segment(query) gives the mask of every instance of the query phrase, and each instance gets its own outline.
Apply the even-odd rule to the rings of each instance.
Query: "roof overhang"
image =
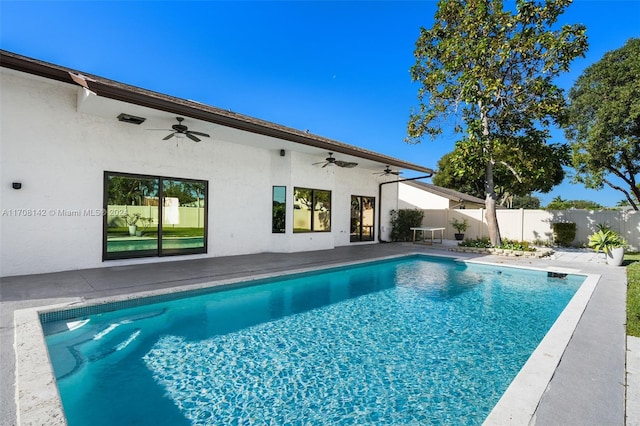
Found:
[[[432,169],[313,134],[274,123],[199,103],[124,84],[93,75],[83,74],[82,72],[41,61],[6,51],[0,49],[0,65],[6,68],[70,84],[81,86],[97,96],[166,112],[174,115],[187,117],[256,134],[279,139],[332,152],[339,153],[402,169],[410,170],[432,174]]]

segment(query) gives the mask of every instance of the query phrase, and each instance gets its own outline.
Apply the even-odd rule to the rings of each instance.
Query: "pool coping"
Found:
[[[483,423],[484,426],[513,424],[518,425],[530,425],[535,424],[537,408],[545,393],[567,347],[600,279],[600,275],[594,274],[586,274],[585,280],[516,376]]]
[[[241,283],[249,285],[253,282],[272,278],[351,266],[378,261],[390,260],[415,256],[441,258],[466,263],[473,263],[519,269],[562,272],[586,276],[585,281],[578,290],[485,420],[483,425],[532,424],[535,420],[535,412],[600,278],[599,274],[589,274],[553,267],[539,268],[478,261],[433,253],[415,252],[333,264],[296,269],[287,273],[275,272],[146,291],[97,299],[86,300],[77,298],[65,303],[18,310],[14,312],[16,370],[15,368],[17,415],[18,424],[44,424],[62,426],[67,424],[47,349],[40,318],[41,314],[55,311],[114,303],[137,299],[225,287]]]

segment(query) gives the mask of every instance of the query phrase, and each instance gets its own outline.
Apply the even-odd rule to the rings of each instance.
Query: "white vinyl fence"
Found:
[[[598,224],[606,224],[612,229],[621,234],[628,242],[630,251],[640,251],[640,211],[625,211],[559,210],[498,209],[497,216],[502,238],[521,241],[549,243],[553,244],[552,223],[561,222],[574,222],[577,226],[576,238],[571,245],[578,246],[586,245],[589,236],[596,230]],[[454,239],[455,230],[450,222],[455,218],[459,221],[467,219],[469,226],[464,233],[466,238],[488,237],[488,228],[485,217],[486,209],[444,209],[432,210],[424,210],[423,227],[446,227],[444,239]]]

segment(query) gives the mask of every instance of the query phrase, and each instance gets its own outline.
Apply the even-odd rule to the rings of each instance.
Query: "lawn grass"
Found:
[[[625,253],[624,265],[626,265],[628,286],[627,293],[627,335],[638,337],[640,337],[640,253]]]

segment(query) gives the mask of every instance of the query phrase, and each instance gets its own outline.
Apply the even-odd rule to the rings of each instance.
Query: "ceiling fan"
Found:
[[[352,168],[358,165],[358,163],[352,162],[348,162],[335,159],[332,152],[329,152],[329,157],[327,157],[324,161],[313,163],[313,165],[323,164],[322,167],[323,168],[329,165],[335,165],[339,167],[348,168]]]
[[[380,172],[372,173],[381,176],[395,175],[397,176],[401,174],[403,172],[399,171],[395,171],[389,168],[391,167],[387,165],[384,171]]]
[[[183,117],[175,117],[179,124],[174,124],[172,127],[173,132],[162,139],[167,140],[175,136],[179,138],[185,136],[192,140],[200,143],[201,139],[194,135],[205,137],[210,137],[208,134],[200,132],[194,131],[189,130],[187,126],[183,125],[182,123],[184,119]],[[172,131],[167,129],[150,129],[153,130],[165,130]]]

